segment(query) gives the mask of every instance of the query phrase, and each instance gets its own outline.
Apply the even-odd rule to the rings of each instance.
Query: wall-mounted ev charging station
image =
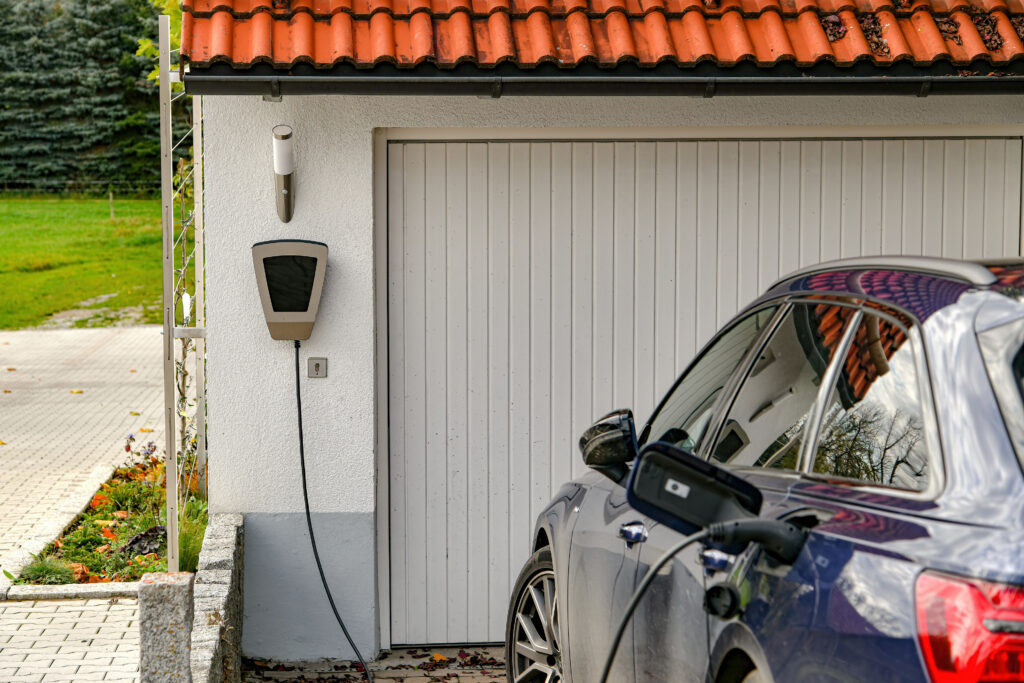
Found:
[[[324,573],[313,529],[309,503],[304,454],[300,376],[300,341],[309,339],[313,330],[325,279],[328,251],[327,244],[304,240],[272,240],[257,243],[252,246],[252,255],[260,301],[271,337],[276,340],[290,340],[294,342],[295,354],[295,378],[301,476],[306,519],[315,561],[332,611],[349,644],[359,661],[366,678],[372,683],[373,676],[350,635],[338,610]]]
[[[314,325],[325,278],[328,250],[327,244],[303,240],[272,240],[253,244],[252,254],[262,308],[272,338],[276,340],[307,340],[311,335]]]

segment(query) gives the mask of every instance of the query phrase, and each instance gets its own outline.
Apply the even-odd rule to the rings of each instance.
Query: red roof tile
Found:
[[[546,62],[569,68],[589,61],[606,68],[630,61],[644,68],[667,62],[689,67],[705,60],[728,67],[745,61],[768,67],[784,61],[807,67],[824,61],[845,67],[864,60],[884,67],[903,60],[920,67],[944,60],[962,66],[981,59],[997,66],[1024,58],[1024,0],[184,0],[182,53],[197,67],[223,61],[240,68],[263,62],[284,69],[303,62],[325,69],[343,62],[366,68],[385,61],[406,68],[425,62],[448,68],[466,60],[485,68],[508,62],[527,68]],[[863,27],[874,35],[875,50]]]

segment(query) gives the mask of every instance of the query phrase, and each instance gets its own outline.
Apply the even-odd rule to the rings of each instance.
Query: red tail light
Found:
[[[916,581],[916,606],[919,642],[932,683],[993,683],[1024,682],[1024,588],[934,573],[922,573]]]

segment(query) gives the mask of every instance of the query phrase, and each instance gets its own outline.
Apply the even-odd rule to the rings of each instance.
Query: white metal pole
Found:
[[[203,96],[192,97],[194,122],[193,131],[195,243],[194,263],[195,282],[194,325],[205,330],[205,278],[204,229],[205,225],[204,166],[203,113]],[[205,362],[205,338],[196,338],[195,343],[195,365],[196,399],[195,414],[197,442],[196,459],[200,489],[208,495],[208,472],[206,452]]]
[[[173,187],[172,137],[170,70],[170,17],[162,14],[159,18],[159,87],[163,258],[163,346],[165,437],[165,468],[167,520],[167,563],[169,572],[179,572],[178,525],[177,464],[174,420],[175,416],[174,312]]]

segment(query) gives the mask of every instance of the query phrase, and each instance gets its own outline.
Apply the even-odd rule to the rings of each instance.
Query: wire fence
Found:
[[[169,36],[169,18],[161,15],[159,26],[161,173],[161,192],[163,228],[164,373],[167,492],[168,571],[179,571],[179,528],[183,519],[190,516],[190,506],[202,505],[207,497],[205,378],[205,293],[204,286],[203,121],[202,98],[188,95],[181,83],[171,83],[178,72],[178,64],[172,64]],[[182,135],[175,137],[173,123],[183,117],[187,119],[189,129]]]

